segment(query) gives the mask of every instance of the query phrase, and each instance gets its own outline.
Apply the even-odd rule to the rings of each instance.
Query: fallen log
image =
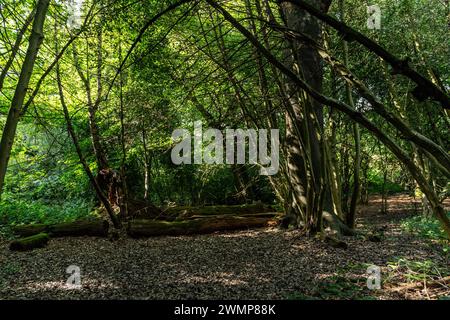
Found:
[[[106,220],[97,219],[93,220],[79,220],[71,222],[56,224],[49,226],[49,232],[52,237],[77,236],[92,236],[107,237],[108,235],[109,224]]]
[[[156,220],[155,221],[147,220],[136,220],[129,222],[127,232],[132,237],[146,237],[168,235],[176,236],[177,235],[187,235],[212,233],[218,231],[222,231],[239,230],[251,228],[265,227],[276,224],[274,218],[260,217],[221,216],[219,217],[213,217],[193,219],[172,222]]]
[[[243,217],[264,218],[275,218],[280,215],[280,213],[274,212],[266,212],[264,213],[258,213],[246,214],[232,215],[235,216]],[[229,215],[224,214],[226,215],[221,214],[223,215],[195,215],[184,218],[178,218],[174,221],[187,220],[199,219],[212,218],[225,218],[231,216]]]
[[[36,224],[17,226],[13,227],[13,232],[17,235],[24,237],[44,232],[49,234],[52,237],[75,236],[95,236],[104,237],[108,236],[109,223],[105,220],[99,219],[84,219],[71,222],[52,224]]]
[[[22,225],[14,226],[12,229],[14,234],[15,234],[22,237],[26,237],[38,234],[44,232],[44,233],[48,231],[48,224],[29,224],[27,225]]]
[[[40,248],[46,246],[49,240],[49,235],[46,233],[40,233],[27,237],[15,240],[12,241],[9,248],[13,251],[24,251],[31,250],[36,248]]]
[[[268,213],[273,212],[273,209],[269,206],[262,203],[256,203],[254,204],[235,205],[231,206],[225,205],[210,206],[196,207],[182,206],[169,208],[163,211],[163,215],[169,219],[172,218],[188,218],[194,216],[207,216],[230,215],[241,215],[263,213]]]

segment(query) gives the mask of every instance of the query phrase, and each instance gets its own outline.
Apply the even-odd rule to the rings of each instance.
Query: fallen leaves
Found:
[[[122,239],[115,241],[91,237],[53,239],[47,247],[28,252],[10,252],[4,242],[0,248],[0,299],[282,299],[299,297],[340,298],[375,298],[379,299],[400,298],[428,298],[420,293],[423,287],[408,289],[408,295],[389,289],[405,282],[399,270],[395,276],[388,278],[388,262],[397,257],[420,260],[431,260],[438,266],[448,269],[448,263],[436,247],[418,237],[398,231],[398,222],[393,215],[384,233],[386,238],[381,242],[372,242],[356,237],[346,238],[348,250],[333,248],[322,242],[303,236],[297,231],[283,231],[273,228],[190,236],[162,237],[143,239]],[[382,268],[382,290],[371,291],[365,288],[365,266],[374,264]],[[81,288],[72,288],[66,284],[69,275],[65,269],[70,265],[79,266],[81,271]],[[370,216],[370,227],[386,225],[386,215],[379,218],[375,214]],[[339,290],[334,294],[327,282],[349,291],[349,295],[339,295]],[[431,292],[433,286],[428,284],[429,298],[438,298],[447,292],[435,294]],[[326,297],[317,292],[321,288],[329,288]],[[364,219],[359,221],[360,227],[368,227]],[[348,284],[341,279],[350,279]]]

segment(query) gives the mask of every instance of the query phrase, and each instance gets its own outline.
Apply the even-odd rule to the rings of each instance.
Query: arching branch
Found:
[[[441,103],[442,107],[446,109],[450,109],[450,99],[448,95],[428,79],[413,69],[409,64],[409,59],[399,59],[378,44],[356,30],[317,9],[313,6],[302,0],[278,0],[279,3],[286,2],[290,2],[305,10],[312,15],[334,28],[341,34],[346,41],[356,41],[365,47],[370,51],[374,53],[391,65],[393,74],[401,74],[407,77],[416,83],[417,86],[412,93],[417,100],[422,101],[428,98],[431,98]]]

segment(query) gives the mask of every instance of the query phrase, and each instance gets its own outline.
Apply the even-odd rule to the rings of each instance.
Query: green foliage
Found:
[[[78,200],[67,201],[59,203],[50,202],[50,203],[40,200],[31,201],[27,200],[3,200],[0,204],[0,224],[8,225],[12,225],[34,223],[53,223],[66,221],[70,221],[89,216],[93,207],[93,203],[85,200],[77,199]]]
[[[383,186],[384,180],[382,175],[378,174],[375,172],[371,171],[369,174],[368,181],[369,179],[368,187],[369,193],[382,193],[383,191]],[[397,193],[405,191],[403,187],[397,183],[387,180],[384,187],[384,191],[389,194]]]
[[[450,273],[450,268],[444,268],[440,266],[435,262],[430,260],[424,260],[418,261],[405,258],[397,258],[396,260],[388,262],[388,269],[392,273],[399,273],[409,281],[412,282],[422,282],[426,280],[431,280],[437,278],[447,277]]]
[[[446,237],[445,232],[436,218],[433,217],[417,216],[405,219],[400,226],[406,231],[415,233],[425,238],[438,241],[442,243],[444,252],[450,252],[450,245]],[[447,214],[450,219],[450,211]]]
[[[366,279],[363,277],[355,278],[339,275],[334,275],[319,283],[312,293],[313,294],[304,294],[299,292],[290,294],[286,297],[289,299],[298,300],[374,300],[377,297],[372,296],[366,286]]]
[[[196,165],[174,166],[170,159],[171,133],[175,128],[190,128],[194,120],[202,120],[205,126],[216,128],[280,128],[283,141],[286,125],[286,97],[281,89],[286,85],[279,72],[257,53],[247,40],[218,13],[205,3],[187,4],[164,15],[149,27],[129,54],[130,46],[147,20],[168,5],[167,1],[101,1],[84,1],[83,12],[96,12],[80,36],[75,39],[59,62],[65,99],[82,152],[95,176],[97,171],[89,124],[94,122],[110,168],[119,172],[123,164],[130,198],[147,200],[157,205],[171,204],[186,205],[237,204],[254,200],[273,203],[275,198],[274,185],[280,198],[289,199],[290,180],[281,173],[271,181],[266,177],[259,176],[257,167],[247,166],[238,175],[230,165]],[[57,222],[75,219],[90,214],[94,194],[69,137],[61,108],[59,93],[52,69],[20,123],[11,155],[0,211],[1,223]],[[345,2],[346,23],[367,35],[400,58],[409,57],[413,66],[426,76],[436,72],[444,86],[448,86],[449,72],[447,33],[448,25],[445,4],[426,1],[407,0],[397,1],[379,0],[383,13],[381,30],[367,30],[367,8],[358,1]],[[386,111],[403,119],[422,135],[429,134],[444,150],[448,150],[448,122],[439,106],[431,102],[420,103],[411,98],[412,83],[403,76],[396,76],[376,56],[360,46],[350,43],[348,67],[386,107]],[[371,193],[393,193],[415,188],[410,175],[378,140],[361,127],[363,165],[361,175],[362,190]],[[338,184],[342,189],[343,203],[347,203],[352,190],[354,171],[354,152],[352,123],[345,115],[323,107],[324,141],[331,141]],[[273,2],[258,9],[255,2],[237,1],[223,5],[239,20],[276,56],[284,59],[283,34],[269,28],[263,21],[271,7],[276,21],[282,23],[277,4]],[[62,1],[51,4],[44,32],[45,37],[30,84],[29,93],[54,59],[56,43],[60,50],[75,31],[65,28],[69,12]],[[29,0],[2,1],[4,25],[0,26],[0,66],[8,60],[11,44],[34,2]],[[27,44],[28,29],[0,94],[0,128],[4,125]],[[355,102],[359,111],[408,153],[413,151],[410,143],[382,118],[355,92]],[[345,102],[346,96],[342,77],[338,77],[329,65],[324,62],[323,94]],[[343,61],[343,36],[324,25],[329,55]],[[448,180],[426,160],[422,171],[431,177],[437,192]],[[329,14],[339,16],[337,3],[333,2]],[[241,196],[243,188],[250,189],[251,196]],[[281,154],[281,168],[285,168],[286,155]],[[430,224],[423,232],[437,233]],[[123,67],[119,76],[114,77],[123,61]],[[92,109],[92,100],[99,103]]]

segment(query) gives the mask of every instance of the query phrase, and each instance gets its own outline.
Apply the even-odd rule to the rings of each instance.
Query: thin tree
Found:
[[[38,0],[36,7],[36,11],[34,19],[28,47],[22,66],[21,71],[9,111],[0,143],[0,197],[2,192],[8,164],[10,158],[11,152],[15,137],[18,123],[22,113],[23,104],[39,49],[44,38],[44,33],[43,29],[45,20],[47,13],[50,0]]]

